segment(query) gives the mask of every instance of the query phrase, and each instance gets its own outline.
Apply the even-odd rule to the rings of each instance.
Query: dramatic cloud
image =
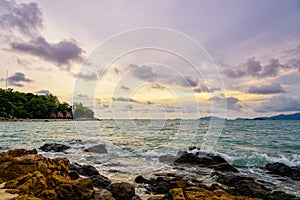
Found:
[[[37,91],[34,93],[41,95],[48,95],[52,93],[48,90],[43,89],[38,91]]]
[[[132,69],[132,75],[136,78],[145,81],[152,82],[156,82],[151,85],[151,88],[156,89],[164,89],[164,85],[169,85],[178,86],[182,88],[191,88],[192,90],[193,91],[198,93],[203,92],[212,92],[216,90],[220,90],[217,88],[208,88],[208,86],[204,84],[197,78],[193,76],[189,75],[173,74],[168,71],[164,71],[163,69],[159,71],[153,67],[152,67],[145,65],[139,67],[136,65],[132,64],[128,67]]]
[[[12,50],[18,51],[24,53],[35,55],[35,56],[43,58],[43,59],[54,63],[60,66],[65,65],[69,66],[71,63],[84,61],[83,60],[83,49],[78,46],[75,41],[71,40],[71,41],[64,40],[57,43],[48,43],[45,38],[41,37],[40,37],[33,39],[31,42],[27,43],[23,43],[15,42],[11,43],[11,46]],[[69,68],[66,69],[69,70]]]
[[[297,45],[296,47],[285,50],[284,52],[286,55],[287,56],[294,56],[292,57],[299,56],[300,54],[300,45]]]
[[[300,111],[300,102],[299,98],[295,98],[281,95],[279,96],[275,96],[268,100],[262,103],[258,106],[253,109],[256,112],[283,112],[296,111]]]
[[[256,60],[255,57],[253,57],[248,59],[245,63],[240,64],[239,69],[235,71],[230,69],[223,70],[223,74],[228,77],[234,79],[244,77],[255,77],[259,78],[270,77],[276,77],[281,69],[284,70],[295,69],[295,68],[299,70],[300,69],[299,64],[300,64],[298,60],[291,60],[284,65],[279,62],[279,60],[275,59],[270,59],[269,63],[266,65],[262,65],[261,62]]]
[[[11,32],[14,30],[18,30],[21,33],[28,36],[32,36],[37,34],[38,33],[38,29],[42,27],[42,14],[39,8],[37,3],[33,3],[33,2],[26,4],[27,3],[22,3],[18,4],[14,1],[9,1],[3,0],[1,1],[0,2],[0,27],[4,30]]]
[[[279,84],[277,83],[273,83],[269,85],[255,86],[250,86],[248,92],[254,94],[269,94],[284,93],[286,92],[282,86]]]
[[[209,92],[210,91],[206,85],[204,84],[198,84],[196,88],[194,88],[194,92],[200,93],[203,92]]]
[[[9,77],[8,78],[8,84],[12,86],[21,87],[25,86],[24,85],[23,83],[28,83],[33,82],[33,80],[26,78],[25,74],[24,74],[20,72],[16,72],[15,74]]]
[[[298,58],[292,58],[294,59],[290,59],[287,63],[288,64],[286,64],[289,69],[298,69],[299,72],[300,70],[300,59]]]
[[[139,67],[139,66],[132,64],[130,64],[129,67],[132,68],[133,68],[132,73],[133,76],[141,80],[146,81],[147,81],[151,82],[156,80],[160,78],[161,76],[162,75],[153,68],[149,66],[144,65]]]
[[[239,111],[243,108],[242,107],[238,102],[239,102],[239,99],[234,97],[229,97],[225,98],[221,97],[213,97],[209,100],[211,100],[213,104],[214,104],[218,107],[225,106],[226,104],[226,109],[230,110],[234,110]]]

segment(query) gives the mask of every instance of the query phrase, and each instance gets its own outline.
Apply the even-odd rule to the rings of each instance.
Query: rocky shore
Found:
[[[42,156],[35,150],[16,149],[0,153],[0,178],[1,190],[13,195],[1,195],[2,199],[24,200],[29,199],[37,200],[42,199],[48,199],[53,200],[58,199],[85,200],[137,200],[141,199],[156,200],[187,200],[210,199],[225,199],[240,200],[244,199],[291,200],[295,200],[300,198],[282,191],[273,190],[267,187],[260,181],[242,174],[235,167],[231,165],[223,158],[219,156],[200,152],[192,153],[197,148],[191,148],[190,151],[180,152],[177,157],[168,156],[160,159],[162,161],[167,161],[171,163],[174,168],[183,168],[187,166],[206,168],[212,171],[211,176],[217,182],[208,186],[201,181],[201,173],[198,178],[192,177],[187,174],[183,175],[172,173],[167,173],[153,174],[153,177],[145,177],[142,175],[137,176],[133,182],[113,182],[108,178],[100,174],[96,168],[90,165],[81,165],[77,163],[71,163],[67,158],[50,158]],[[300,169],[296,167],[290,167],[280,163],[270,163],[264,168],[274,174],[287,177],[295,181],[299,181],[300,175]],[[42,147],[45,151],[51,150],[64,151],[68,147],[58,144],[52,145],[47,144]],[[136,189],[143,190],[146,195],[137,196]],[[96,150],[105,153],[102,145],[97,148],[86,150]]]

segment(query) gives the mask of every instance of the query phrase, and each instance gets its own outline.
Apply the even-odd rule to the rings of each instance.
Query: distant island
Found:
[[[249,118],[237,118],[233,120],[300,120],[300,113],[295,113],[293,114],[282,114],[269,117],[265,117]],[[228,120],[228,119],[216,117],[214,116],[204,116],[206,117],[197,118],[200,120]]]
[[[85,106],[81,103],[76,103],[72,106],[65,102],[61,103],[55,95],[49,94],[43,95],[39,95],[31,93],[27,93],[16,91],[10,88],[6,89],[0,89],[0,120],[5,120],[28,119],[94,119],[94,112],[89,108]]]
[[[293,114],[282,114],[269,117],[259,117],[251,119],[245,118],[238,118],[234,120],[300,120],[300,113],[295,113]]]

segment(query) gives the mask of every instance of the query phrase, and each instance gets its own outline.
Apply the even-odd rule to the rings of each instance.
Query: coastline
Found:
[[[70,162],[67,158],[51,158],[43,156],[35,150],[16,149],[0,153],[0,183],[2,183],[1,191],[9,200],[10,194],[20,195],[12,199],[87,199],[94,200],[98,199],[117,200],[169,200],[223,199],[232,199],[240,200],[261,199],[280,200],[284,199],[295,200],[299,200],[300,198],[282,191],[272,190],[255,178],[243,175],[233,166],[220,156],[197,151],[198,147],[191,147],[188,152],[182,152],[176,157],[165,157],[164,159],[173,162],[172,166],[176,168],[194,167],[196,169],[199,167],[208,169],[212,172],[211,176],[215,179],[216,183],[209,185],[203,183],[201,173],[196,177],[174,173],[166,173],[154,174],[150,177],[144,177],[143,174],[137,176],[133,181],[113,182],[108,178],[100,174],[98,170],[92,165],[82,165]],[[59,144],[47,144],[45,151],[57,151],[62,152],[66,150],[66,146]],[[277,173],[278,164],[274,163],[265,167],[273,173]],[[294,176],[290,178],[300,182],[300,170],[294,169]],[[281,164],[279,168],[286,167],[286,173],[290,173],[293,169]],[[290,174],[278,174],[284,176],[286,176]]]
[[[36,118],[38,119],[0,119],[0,122],[23,122],[21,121],[28,122],[43,122],[60,121],[101,121],[101,119],[95,118],[86,118],[70,119],[42,119]]]

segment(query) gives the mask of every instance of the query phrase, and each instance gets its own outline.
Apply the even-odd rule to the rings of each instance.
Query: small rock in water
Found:
[[[267,169],[273,173],[274,174],[284,176],[291,178],[291,179],[296,181],[300,181],[300,169],[296,167],[290,167],[282,163],[277,163],[279,162],[271,164],[272,163],[270,163],[266,165],[266,169]]]
[[[106,145],[104,144],[99,144],[91,147],[89,147],[83,151],[97,153],[101,154],[105,154],[108,153],[107,148],[106,150]]]
[[[57,152],[64,152],[68,149],[72,147],[63,144],[53,143],[47,143],[42,146],[38,148],[41,149],[43,151],[48,152],[52,151]]]
[[[238,170],[232,166],[223,158],[221,156],[208,154],[206,153],[195,154],[187,152],[184,152],[173,162],[178,165],[178,164],[183,165],[187,164],[196,165],[200,167],[205,167],[215,169],[216,171],[229,172],[238,172]]]

